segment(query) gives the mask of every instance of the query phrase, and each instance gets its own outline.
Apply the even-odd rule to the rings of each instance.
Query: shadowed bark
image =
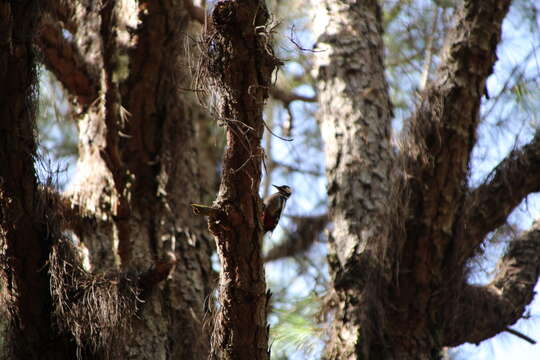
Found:
[[[96,149],[95,141],[89,144],[90,162],[98,161],[105,165],[112,181],[112,197],[107,212],[114,225],[114,237],[118,242],[117,254],[122,268],[134,271],[144,271],[150,267],[164,270],[148,274],[147,279],[167,277],[170,268],[165,260],[170,252],[176,258],[175,267],[165,284],[151,286],[141,311],[133,323],[134,335],[122,340],[124,344],[120,353],[138,358],[169,356],[188,359],[205,357],[209,350],[209,342],[202,329],[204,299],[209,292],[210,265],[209,261],[210,249],[202,220],[189,216],[189,202],[199,198],[202,190],[194,179],[199,177],[198,173],[194,124],[203,115],[192,94],[179,92],[179,87],[188,87],[190,82],[185,54],[185,32],[188,28],[188,14],[184,8],[172,2],[140,2],[136,8],[133,2],[110,2],[101,9],[101,25],[98,31],[103,42],[104,72],[102,86],[106,89],[105,97],[100,101],[104,117],[90,121],[101,131],[104,143]],[[141,22],[137,25],[132,19],[138,17]],[[84,182],[77,189],[83,190]]]
[[[171,1],[59,1],[49,1],[43,9],[49,13],[38,36],[45,63],[74,98],[79,130],[79,156],[76,174],[65,194],[52,193],[54,200],[46,210],[69,216],[64,224],[88,250],[91,270],[96,279],[107,278],[108,274],[129,274],[128,279],[136,278],[136,290],[129,294],[135,299],[139,295],[145,302],[135,301],[138,311],[125,313],[132,333],[119,334],[108,340],[115,349],[95,349],[85,347],[94,340],[82,338],[83,353],[94,358],[106,358],[112,354],[125,358],[152,358],[199,359],[207,357],[209,352],[209,336],[203,332],[203,305],[211,287],[210,246],[205,222],[189,214],[189,203],[197,200],[209,189],[203,189],[196,180],[199,176],[196,123],[204,123],[208,117],[190,92],[181,92],[180,88],[189,88],[191,81],[186,50],[187,35],[190,30],[188,13],[182,4]],[[70,291],[85,294],[84,286]],[[76,282],[59,282],[65,285],[79,287]],[[70,331],[78,331],[67,324],[64,328]],[[75,358],[75,346],[69,357]],[[60,294],[64,289],[52,289]]]
[[[50,291],[50,281],[48,259],[52,246],[59,237],[59,221],[51,214],[47,214],[48,200],[39,190],[34,165],[36,150],[34,130],[36,91],[36,64],[32,47],[39,15],[37,0],[36,1],[4,2],[0,4],[0,97],[0,246],[5,255],[5,263],[0,266],[5,272],[8,299],[11,312],[10,327],[12,332],[9,337],[10,357],[22,359],[70,359],[75,353],[75,343],[67,334],[59,335],[54,326],[53,301]]]
[[[467,197],[465,205],[467,212],[464,222],[467,236],[463,243],[462,261],[466,260],[485,238],[487,234],[505,223],[507,217],[529,194],[540,191],[540,179],[533,174],[540,174],[540,133],[537,132],[531,142],[520,149],[512,151],[494,170],[486,182],[475,189]]]
[[[219,216],[209,215],[209,228],[215,238],[221,265],[219,285],[219,298],[220,306],[214,320],[211,357],[217,359],[268,359],[268,328],[266,322],[268,296],[266,287],[261,248],[263,233],[261,223],[262,202],[258,194],[261,177],[261,166],[263,151],[260,144],[264,128],[262,112],[270,84],[272,71],[278,63],[272,52],[271,36],[265,28],[269,16],[265,3],[257,0],[219,1],[213,10],[211,24],[206,35],[207,59],[206,68],[213,84],[221,96],[219,119],[227,125],[227,146],[224,156],[220,190],[215,205]]]

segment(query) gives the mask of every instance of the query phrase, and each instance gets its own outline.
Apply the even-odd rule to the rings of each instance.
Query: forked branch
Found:
[[[532,141],[520,149],[512,151],[493,171],[488,181],[477,188],[468,196],[465,203],[466,215],[464,222],[464,238],[460,244],[463,263],[485,238],[487,234],[505,223],[508,216],[529,194],[540,191],[540,180],[535,174],[540,174],[540,132],[537,132]]]
[[[445,324],[451,324],[445,332],[444,346],[453,346],[467,342],[476,343],[492,337],[501,332],[521,318],[527,305],[531,302],[535,294],[534,289],[540,275],[540,222],[535,222],[531,229],[510,243],[508,249],[498,265],[498,274],[490,284],[482,287],[469,285],[465,285],[455,312],[444,321]]]
[[[38,38],[38,45],[40,46],[43,56],[43,60],[48,69],[56,76],[69,93],[75,96],[80,104],[84,106],[89,105],[98,97],[99,70],[96,64],[91,64],[86,56],[82,54],[79,47],[75,41],[67,37],[64,33],[64,29],[59,22],[49,19],[48,21],[44,21]]]
[[[307,96],[303,95],[293,92],[289,92],[285,90],[272,86],[270,89],[270,93],[272,97],[284,103],[285,106],[288,106],[291,102],[296,101],[300,101],[304,102],[313,103],[317,102],[317,96]]]
[[[407,220],[408,242],[403,252],[407,258],[404,266],[415,268],[418,275],[431,273],[434,268],[445,262],[444,258],[455,235],[456,223],[462,211],[466,193],[471,152],[476,142],[476,131],[479,121],[479,109],[487,77],[491,74],[497,57],[496,49],[501,37],[502,22],[508,11],[511,0],[469,1],[464,2],[456,14],[456,23],[448,38],[442,61],[433,81],[429,82],[416,112],[411,119],[401,155],[404,160],[406,183],[404,192],[408,194],[405,214],[415,214]],[[423,283],[429,280],[427,276],[416,280]]]

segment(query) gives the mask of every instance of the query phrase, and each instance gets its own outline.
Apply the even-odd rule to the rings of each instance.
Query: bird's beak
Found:
[[[272,185],[272,186],[279,190],[280,188],[280,187],[273,184]]]

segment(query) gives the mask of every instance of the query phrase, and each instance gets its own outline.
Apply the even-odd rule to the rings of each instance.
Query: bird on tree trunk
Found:
[[[263,227],[264,233],[273,231],[279,222],[282,212],[285,207],[286,203],[288,199],[292,193],[292,189],[286,185],[280,186],[272,185],[279,191],[269,196],[264,199],[263,223]]]

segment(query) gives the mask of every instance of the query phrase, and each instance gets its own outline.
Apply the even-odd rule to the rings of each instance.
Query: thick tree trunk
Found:
[[[36,69],[33,42],[40,14],[37,1],[19,1],[15,2],[4,2],[0,4],[0,98],[0,248],[4,252],[0,269],[5,271],[7,291],[6,295],[11,317],[8,357],[23,359],[71,359],[75,353],[75,342],[68,336],[58,334],[54,326],[53,301],[50,291],[50,282],[48,258],[53,245],[60,238],[59,221],[55,214],[47,213],[50,200],[39,191],[34,165],[36,146],[34,135],[34,124],[36,108]]]
[[[361,347],[374,348],[370,341],[376,342],[380,324],[368,320],[380,316],[382,304],[376,305],[379,279],[376,275],[384,271],[385,246],[388,242],[389,232],[389,200],[390,188],[389,179],[392,160],[390,137],[391,106],[388,94],[388,88],[384,75],[380,11],[375,1],[366,1],[350,4],[334,1],[325,1],[324,5],[329,11],[324,15],[325,27],[318,41],[321,52],[317,59],[317,70],[319,98],[321,108],[319,116],[321,131],[325,147],[328,184],[329,208],[334,225],[329,241],[329,258],[340,303],[335,319],[330,342],[327,346],[327,357],[334,359],[353,359]],[[363,281],[361,292],[355,282]],[[382,349],[372,350],[382,353]]]
[[[113,291],[125,281],[134,286],[131,299],[138,299],[135,316],[106,326],[82,323],[84,319],[99,318],[101,312],[109,309],[88,308],[94,315],[87,316],[72,312],[69,319],[61,319],[63,327],[75,333],[83,354],[95,358],[115,356],[138,359],[203,359],[209,355],[209,337],[203,330],[203,307],[212,287],[211,248],[204,220],[191,215],[189,204],[208,192],[199,185],[198,147],[195,123],[207,118],[192,92],[179,90],[191,87],[190,68],[186,50],[190,22],[184,6],[173,1],[83,1],[76,2],[50,1],[45,8],[49,14],[38,36],[45,62],[78,103],[79,155],[76,175],[64,197],[51,193],[56,202],[43,207],[44,211],[61,213],[65,218],[64,230],[72,231],[82,245],[88,248],[92,274],[82,274],[94,284],[110,277]],[[6,138],[6,161],[26,179],[5,190],[10,197],[19,197],[30,205],[37,202],[33,162],[34,147],[30,109],[23,106],[31,81],[31,56],[32,26],[39,18],[25,14],[17,7],[16,20],[9,19],[9,5],[3,5],[9,31],[17,23],[17,37],[26,41],[17,46],[17,58],[7,56],[2,75],[7,76],[14,87],[5,87],[12,94],[19,93],[20,99],[2,97],[7,131],[14,133]],[[39,232],[47,230],[45,220],[38,227],[27,224],[16,231],[35,232],[35,248],[28,248],[25,242],[12,242],[8,223],[15,217],[28,222],[28,216],[12,215],[2,225],[8,232],[8,257],[22,257],[18,252],[31,250],[22,268],[15,263],[11,281],[29,276],[37,279],[22,279],[16,290],[21,292],[28,287],[32,292],[20,299],[34,299],[27,305],[35,308],[36,327],[19,327],[62,341],[51,329],[50,312],[56,306],[61,312],[71,308],[71,304],[54,304],[58,299],[52,298],[45,265],[50,253],[53,240],[39,241]],[[52,288],[56,297],[67,294],[62,300],[75,301],[88,298],[88,285],[58,278],[54,284],[70,285],[72,289]],[[44,348],[46,339],[28,334],[28,352],[34,352],[37,344]],[[20,117],[20,127],[7,126],[15,114]],[[66,357],[74,358],[77,350],[72,342]],[[81,333],[95,337],[110,337],[97,342],[91,338],[81,338]],[[61,265],[69,259],[58,259],[59,250],[55,252],[55,263]],[[20,149],[26,158],[17,157],[12,149]],[[117,326],[127,323],[130,332]],[[93,330],[80,332],[80,328],[87,326]],[[28,206],[26,210],[39,221],[37,217]],[[21,307],[20,314],[30,313]],[[105,347],[94,349],[96,343]],[[120,310],[126,304],[116,304]]]
[[[329,257],[337,300],[336,317],[326,353],[327,359],[438,359],[441,347],[457,345],[467,341],[477,342],[492,336],[516,321],[530,301],[539,272],[537,248],[539,244],[537,225],[514,241],[500,262],[500,271],[493,283],[482,287],[469,286],[466,281],[466,263],[488,232],[493,230],[526,195],[538,188],[538,181],[525,180],[519,173],[536,169],[538,156],[538,136],[528,145],[505,159],[490,182],[473,191],[466,184],[479,116],[480,101],[486,81],[496,60],[496,46],[500,38],[502,21],[508,10],[510,1],[465,1],[456,13],[456,25],[448,36],[448,46],[433,81],[428,84],[414,116],[407,121],[403,146],[394,152],[390,147],[389,136],[391,109],[384,75],[381,15],[377,1],[343,1],[325,0],[327,12],[318,42],[322,52],[318,53],[316,70],[321,107],[320,122],[326,149],[329,205],[334,227],[330,237]],[[508,187],[513,181],[524,186],[518,192]],[[497,208],[489,195],[495,195],[502,204]]]
[[[143,3],[145,12],[139,14],[142,23],[138,26],[135,46],[126,49],[123,39],[129,26],[129,10],[137,16],[137,11],[126,2],[109,2],[102,10],[100,32],[103,44],[104,71],[100,83],[105,95],[90,107],[80,126],[91,131],[81,132],[81,152],[78,168],[83,175],[72,188],[73,196],[83,208],[105,213],[106,220],[101,229],[114,231],[106,234],[92,233],[82,239],[94,254],[107,253],[105,264],[115,263],[121,270],[140,272],[152,268],[158,269],[164,264],[175,262],[175,269],[163,284],[149,282],[143,285],[141,310],[134,320],[131,335],[121,340],[120,356],[127,358],[152,358],[199,359],[207,356],[209,349],[208,337],[203,334],[203,305],[211,286],[210,248],[203,221],[191,216],[188,204],[200,198],[202,191],[198,181],[197,136],[194,129],[202,110],[191,93],[178,91],[181,87],[190,88],[189,68],[185,50],[189,17],[182,7],[170,2],[153,2]],[[93,106],[97,108],[99,116],[94,116]]]

